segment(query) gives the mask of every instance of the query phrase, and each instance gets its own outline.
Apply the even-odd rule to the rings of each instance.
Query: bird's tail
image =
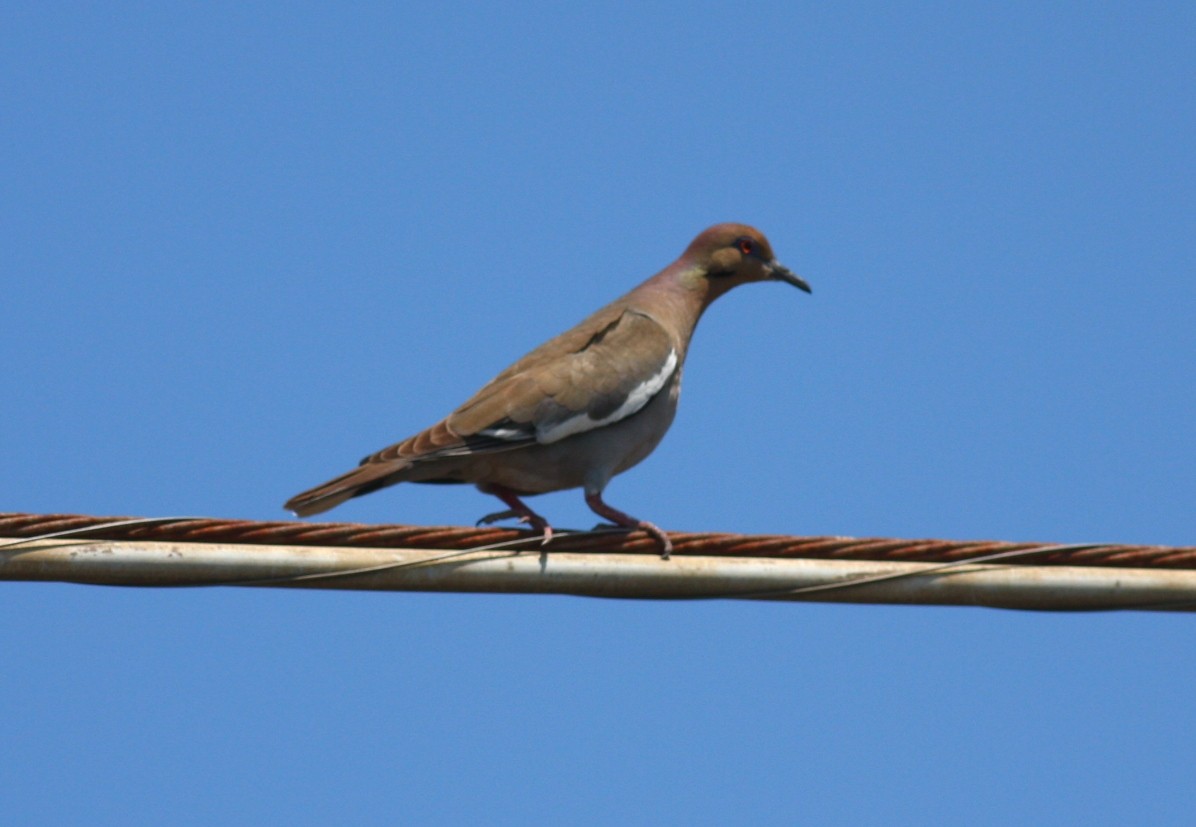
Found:
[[[351,498],[366,494],[399,481],[398,475],[409,466],[404,462],[375,462],[365,464],[309,490],[296,495],[285,503],[284,508],[291,511],[298,517],[308,517],[328,510]]]

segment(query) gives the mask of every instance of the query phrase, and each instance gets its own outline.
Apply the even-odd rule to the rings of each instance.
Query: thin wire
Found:
[[[1058,545],[1000,552],[915,570],[868,575],[839,582],[801,587],[766,590],[740,591],[712,594],[667,596],[662,599],[683,600],[700,600],[791,595],[833,591],[886,581],[937,574],[962,567],[1006,559],[1058,552],[1081,551],[1104,546],[1098,543]],[[262,585],[309,580],[328,579],[386,570],[431,566],[475,552],[495,550],[543,538],[543,534],[450,552],[437,557],[411,561],[403,561],[336,572],[319,572],[264,580],[224,581],[223,585]],[[569,536],[586,536],[611,531],[603,530],[573,532]],[[513,553],[520,553],[527,549],[516,549]]]
[[[275,578],[248,580],[232,580],[198,584],[201,585],[232,585],[245,586],[278,584],[291,582],[323,580],[383,571],[434,565],[452,559],[479,552],[501,550],[507,547],[542,539],[543,534],[539,534],[445,553],[437,557],[407,561],[398,561],[353,569],[330,572],[313,572],[305,574],[291,575]],[[516,554],[531,549],[514,549],[512,553]]]
[[[838,590],[878,582],[931,575],[971,565],[982,564],[1007,559],[1059,552],[1081,551],[1105,546],[1099,543],[1085,543],[1048,546],[999,552],[945,563],[921,569],[868,575],[848,580],[802,587],[743,593],[735,596],[765,596],[775,594],[802,594]]]
[[[0,549],[8,549],[32,542],[63,537],[76,536],[112,528],[180,521],[203,521],[208,518],[192,516],[170,516],[166,517],[138,518],[114,521],[48,533],[35,536],[8,541],[0,544]]]
[[[1072,552],[1104,547],[1101,543],[1067,544],[999,552],[942,564],[922,569],[862,576],[848,580],[788,589],[736,592],[700,596],[681,596],[675,599],[707,599],[748,598],[821,593],[907,578],[928,576],[963,567],[1006,559],[1058,552]],[[1150,602],[1130,605],[1115,605],[1051,609],[1042,611],[1088,612],[1137,610],[1167,607],[1175,609],[1196,605],[1196,600],[1175,600]]]
[[[540,533],[524,537],[448,552],[437,557],[406,561],[398,561],[353,569],[330,572],[316,572],[265,579],[217,581],[197,585],[266,585],[302,581],[314,581],[383,571],[431,566],[474,553],[499,550],[543,540],[544,534]],[[588,530],[569,531],[558,529],[554,531],[553,537],[583,537],[615,532],[628,533],[631,529],[616,527]],[[513,548],[510,553],[517,554],[536,549]],[[548,554],[548,549],[541,543],[540,554]]]

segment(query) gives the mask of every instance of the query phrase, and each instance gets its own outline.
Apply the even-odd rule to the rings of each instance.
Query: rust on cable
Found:
[[[530,532],[498,527],[458,527],[183,518],[140,524],[111,526],[107,524],[138,518],[0,512],[0,538],[32,538],[57,532],[82,530],[92,539],[278,545],[462,550],[524,539],[533,544],[539,541]],[[1016,542],[759,535],[670,532],[676,555],[945,563],[1007,553],[1009,565],[1050,565],[1196,569],[1196,546],[1177,547],[1150,545],[1091,544],[1075,547]],[[659,554],[657,541],[643,532],[613,532],[572,535],[563,532],[553,539],[547,550],[645,554]]]

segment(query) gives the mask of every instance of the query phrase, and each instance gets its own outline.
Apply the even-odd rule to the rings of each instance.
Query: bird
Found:
[[[610,479],[643,461],[657,446],[674,420],[687,351],[698,320],[713,301],[740,284],[765,281],[782,281],[810,294],[811,285],[779,262],[763,232],[742,223],[720,223],[701,232],[675,261],[635,288],[510,365],[453,412],[430,427],[362,459],[356,468],[291,498],[283,506],[301,518],[321,513],[346,501],[401,482],[470,484],[502,501],[507,509],[483,516],[478,525],[515,518],[543,535],[543,545],[554,536],[550,523],[524,503],[523,497],[580,487],[590,510],[619,528],[644,530],[659,543],[661,557],[668,560],[673,544],[660,528],[606,504],[602,495]]]

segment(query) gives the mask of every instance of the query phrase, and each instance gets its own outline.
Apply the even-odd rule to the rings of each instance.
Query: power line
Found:
[[[1049,545],[1027,543],[674,533],[675,559],[660,561],[656,541],[644,534],[615,531],[561,533],[542,549],[538,536],[512,529],[251,521],[180,517],[147,519],[0,513],[0,580],[34,580],[119,585],[166,586],[240,585],[351,589],[569,594],[629,598],[688,599],[730,598],[837,602],[972,605],[1033,609],[1086,610],[1125,608],[1186,611],[1196,609],[1196,547],[1089,544]]]

